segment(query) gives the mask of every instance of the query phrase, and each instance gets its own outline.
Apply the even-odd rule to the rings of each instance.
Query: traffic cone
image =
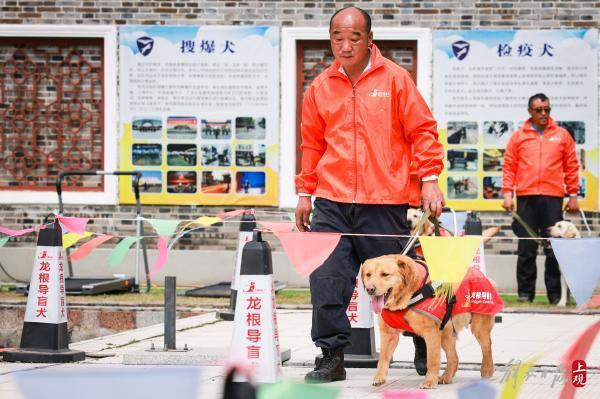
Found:
[[[39,232],[24,321],[20,345],[19,349],[4,353],[3,361],[11,362],[50,363],[64,363],[85,360],[85,353],[81,351],[70,350],[68,346],[67,309],[65,290],[64,267],[66,261],[62,247],[62,232],[58,221],[52,215],[46,219],[47,226]],[[51,217],[52,221],[48,222]]]
[[[241,266],[242,252],[245,244],[253,239],[253,231],[256,227],[256,220],[254,214],[250,212],[245,212],[242,216],[240,226],[240,230],[238,236],[238,242],[236,256],[236,266],[233,278],[232,277],[231,287],[229,309],[217,312],[218,317],[224,320],[230,321],[234,320],[237,296],[237,289]]]
[[[238,284],[238,291],[231,348],[231,360],[250,367],[254,374],[254,380],[261,383],[273,383],[279,381],[281,374],[281,357],[275,308],[275,297],[271,251],[270,245],[263,240],[260,231],[254,231],[252,240],[245,244],[243,249]],[[245,383],[245,381],[237,379],[235,381]]]

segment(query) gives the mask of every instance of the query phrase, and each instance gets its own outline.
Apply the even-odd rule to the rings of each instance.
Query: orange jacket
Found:
[[[504,157],[502,187],[502,193],[511,193],[516,189],[516,196],[531,195],[541,195],[563,197],[566,191],[570,194],[577,194],[579,190],[578,172],[579,168],[574,140],[566,130],[560,127],[550,118],[547,127],[541,136],[531,125],[531,120],[526,121],[522,127],[511,135]]]
[[[302,114],[302,170],[295,180],[298,192],[311,194],[339,202],[349,203],[392,204],[404,204],[409,202],[409,165],[412,158],[417,164],[418,178],[440,174],[443,167],[443,148],[438,139],[437,124],[407,71],[382,56],[374,44],[371,53],[371,67],[365,71],[353,87],[348,77],[340,71],[340,64],[335,62],[315,79],[304,95]],[[411,158],[411,144],[414,151]]]

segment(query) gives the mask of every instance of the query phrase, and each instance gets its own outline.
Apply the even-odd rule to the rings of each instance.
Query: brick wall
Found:
[[[149,24],[188,25],[213,24],[230,25],[275,24],[279,26],[325,26],[333,11],[342,6],[353,4],[364,8],[372,15],[374,26],[426,27],[436,29],[524,29],[597,27],[600,21],[600,1],[547,1],[541,0],[519,1],[474,0],[446,1],[338,1],[222,1],[182,1],[172,0],[150,1],[125,1],[43,0],[39,1],[3,0],[0,4],[0,24]],[[65,214],[93,217],[92,230],[100,232],[117,232],[121,235],[134,233],[133,220],[134,210],[129,206],[81,206],[66,207]],[[182,241],[180,247],[186,248],[235,249],[238,225],[228,222],[222,226],[210,227]],[[41,223],[45,214],[55,206],[0,206],[0,220],[3,226],[16,228]],[[215,214],[222,211],[223,207],[192,207],[144,206],[143,215],[150,217],[191,219],[204,214]],[[485,226],[498,225],[503,226],[503,234],[509,234],[510,221],[506,215],[492,212],[481,215]],[[494,242],[491,247],[493,252],[512,253],[516,248],[515,242]],[[32,235],[11,240],[8,245],[31,245]],[[597,212],[591,219],[597,230],[600,222]],[[285,218],[283,216],[271,215],[269,219]],[[114,222],[105,218],[115,216]],[[271,243],[278,249],[276,240]]]
[[[245,24],[276,24],[280,26],[320,26],[327,23],[333,11],[343,5],[355,4],[370,12],[376,26],[413,26],[439,28],[539,28],[596,27],[600,19],[600,1],[575,1],[568,0],[558,1],[537,0],[523,1],[469,0],[449,1],[409,1],[405,0],[387,1],[275,1],[187,1],[183,0],[137,1],[29,0],[4,0],[0,9],[0,23],[29,24],[49,23],[54,24],[208,24],[238,25]]]

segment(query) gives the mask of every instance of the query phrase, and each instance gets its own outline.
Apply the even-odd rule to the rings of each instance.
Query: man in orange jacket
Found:
[[[428,208],[438,217],[444,205],[444,199],[436,180],[443,167],[443,148],[438,139],[436,122],[407,71],[384,57],[372,42],[371,21],[367,12],[355,7],[347,7],[336,12],[330,20],[330,40],[335,62],[315,79],[304,95],[302,114],[302,169],[295,181],[299,197],[296,213],[296,225],[300,231],[408,235],[406,210],[411,199],[409,173],[411,160],[416,163],[416,173],[422,182],[421,197],[424,209]],[[339,244],[328,259],[310,277],[311,297],[313,312],[311,336],[316,345],[322,349],[323,358],[305,378],[306,382],[319,383],[345,379],[343,348],[350,343],[351,327],[346,314],[361,263],[368,258],[402,251],[406,239],[357,236],[342,236]],[[416,340],[418,373],[426,373],[426,350],[423,339]],[[313,219],[309,222],[313,210],[311,199],[315,195]]]
[[[546,95],[539,93],[532,96],[528,102],[530,118],[510,138],[504,157],[502,188],[504,198],[503,207],[510,212],[514,210],[513,192],[517,195],[517,214],[537,233],[543,237],[548,237],[547,229],[562,218],[562,208],[565,191],[569,194],[567,209],[572,212],[579,212],[578,197],[579,185],[578,172],[579,168],[574,140],[566,130],[558,126],[550,116],[550,101]],[[536,257],[538,244],[533,240],[519,240],[517,268],[518,298],[520,302],[533,301],[535,294],[535,286],[537,275]],[[559,266],[550,247],[543,249],[546,255],[545,270],[545,283],[549,302],[554,305],[560,300],[561,288]],[[512,227],[518,237],[529,237],[524,227],[515,221]]]

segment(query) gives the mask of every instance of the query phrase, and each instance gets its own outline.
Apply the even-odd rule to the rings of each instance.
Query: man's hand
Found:
[[[566,211],[570,213],[577,213],[581,210],[580,209],[577,196],[570,196],[566,207]]]
[[[442,212],[442,209],[445,205],[445,201],[442,193],[438,185],[437,179],[436,180],[428,181],[422,182],[421,195],[423,210],[430,209],[432,216],[436,217],[436,218],[440,216]]]
[[[296,226],[300,232],[305,232],[310,230],[310,216],[312,212],[312,204],[311,197],[307,196],[299,196],[298,203],[295,214],[296,222]]]
[[[514,202],[512,197],[512,193],[505,193],[504,196],[504,200],[502,206],[504,209],[510,212],[513,212],[514,210]]]

